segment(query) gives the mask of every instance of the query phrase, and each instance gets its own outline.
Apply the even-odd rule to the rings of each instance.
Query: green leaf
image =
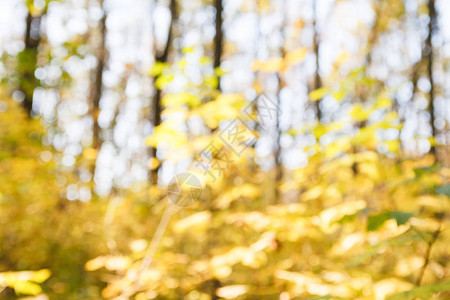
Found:
[[[415,168],[414,171],[416,178],[422,177],[424,175],[436,172],[438,169],[439,171],[439,167],[437,164],[433,164],[433,165],[427,167],[423,167]]]
[[[413,299],[417,297],[421,298],[422,299],[428,299],[434,294],[439,292],[450,291],[450,281],[445,282],[433,284],[416,287],[408,291],[393,295],[387,298],[387,300],[406,300]]]
[[[395,212],[390,212],[388,215],[389,219],[395,219],[397,223],[398,226],[405,224],[413,215],[412,213],[397,211],[393,211]]]
[[[435,194],[442,195],[447,195],[445,196],[450,197],[450,184],[446,184],[446,185],[436,187],[435,190]]]
[[[342,218],[337,221],[337,223],[342,224],[343,224],[354,221],[355,220],[357,216],[362,215],[368,214],[371,210],[370,208],[365,208],[361,210],[360,210],[353,214],[347,214],[342,217]]]
[[[369,216],[367,226],[367,230],[370,231],[374,231],[376,230],[384,224],[384,222],[388,220],[389,219],[388,214],[389,213],[380,213],[380,214]]]
[[[393,247],[397,247],[405,244],[411,241],[420,239],[423,240],[423,236],[420,234],[412,234],[408,233],[386,240],[382,241],[379,243],[369,247],[364,253],[350,260],[346,267],[352,267],[360,264],[364,262],[368,258],[377,254],[382,249],[389,246]]]
[[[395,211],[391,212],[386,212],[380,213],[376,215],[369,216],[368,220],[367,229],[368,231],[372,231],[376,230],[384,224],[387,220],[391,219],[395,219],[397,223],[397,225],[402,225],[406,223],[412,216],[413,214],[411,213],[398,211]]]

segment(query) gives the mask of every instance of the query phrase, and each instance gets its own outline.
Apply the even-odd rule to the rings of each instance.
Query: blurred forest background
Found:
[[[0,0],[0,299],[377,299],[450,299],[450,147],[450,0]],[[202,184],[182,190],[196,195],[188,208],[172,200],[168,188],[177,174],[189,173]]]

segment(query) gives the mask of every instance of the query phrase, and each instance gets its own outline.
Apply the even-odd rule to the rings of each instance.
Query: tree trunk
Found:
[[[31,115],[33,104],[33,97],[34,89],[39,85],[39,81],[34,75],[37,65],[38,48],[40,44],[41,40],[40,26],[42,17],[45,12],[37,16],[33,16],[29,9],[26,20],[26,28],[24,40],[25,44],[25,48],[19,55],[19,68],[21,72],[20,77],[19,89],[24,93],[24,99],[22,103],[25,110]]]
[[[281,157],[281,144],[280,142],[282,133],[280,128],[281,116],[281,95],[280,95],[282,88],[286,85],[283,79],[281,74],[277,74],[278,84],[277,98],[276,127],[276,139],[274,156],[275,160],[275,203],[280,203],[281,197],[280,191],[280,187],[283,176],[283,169]],[[282,57],[284,58],[284,54],[285,52],[283,47],[282,52]]]
[[[93,122],[93,148],[98,151],[100,150],[102,143],[102,139],[100,135],[101,131],[98,121],[100,110],[100,106],[99,106],[102,95],[103,81],[103,73],[106,61],[106,23],[107,15],[104,9],[103,0],[101,0],[100,4],[103,11],[103,16],[101,20],[99,25],[100,33],[100,38],[96,54],[97,64],[94,75],[94,80],[93,85],[91,89],[91,99],[92,105],[91,114]]]
[[[177,10],[177,5],[176,0],[171,0],[170,4],[171,20],[169,26],[168,34],[166,43],[163,52],[160,54],[156,54],[155,58],[156,62],[167,63],[170,50],[172,46],[173,37],[174,33],[174,25],[178,19]],[[155,77],[153,81],[153,84],[156,90],[155,94],[152,101],[151,114],[150,119],[155,129],[161,123],[161,116],[162,108],[161,104],[162,92],[155,84],[157,78]],[[153,184],[157,184],[158,180],[158,176],[159,166],[152,169],[150,173],[150,176]],[[151,158],[156,158],[156,154],[157,150],[156,147],[152,147],[150,153]]]
[[[281,203],[281,198],[280,187],[283,177],[283,168],[281,158],[281,144],[280,142],[282,133],[280,128],[281,116],[281,91],[286,85],[285,81],[284,81],[282,72],[284,72],[284,69],[280,69],[277,74],[278,84],[277,96],[276,129],[276,136],[274,156],[275,162],[275,203]],[[286,36],[286,1],[283,1],[283,22],[280,31],[282,37],[283,43],[281,46],[280,51],[282,61],[284,61],[286,54],[285,44]]]
[[[319,37],[317,25],[317,4],[315,0],[313,0],[313,30],[314,34],[313,41],[313,50],[315,55],[315,59],[316,69],[314,76],[313,90],[316,90],[322,87],[322,82],[319,71],[320,67],[319,46],[320,48],[319,41]],[[318,99],[315,103],[316,107],[316,113],[318,122],[321,122],[320,121],[322,117],[322,113],[320,108],[320,104],[322,99]]]
[[[429,19],[428,30],[428,35],[425,42],[425,49],[427,64],[428,62],[427,68],[428,76],[430,83],[429,100],[428,111],[430,115],[430,124],[433,138],[437,137],[436,136],[436,129],[434,123],[435,119],[434,100],[434,91],[433,68],[433,48],[432,41],[433,33],[436,28],[437,24],[437,15],[435,7],[435,0],[428,0]],[[436,154],[436,149],[433,143],[430,150],[431,154]]]
[[[215,18],[215,26],[214,49],[214,68],[220,67],[221,62],[221,58],[223,50],[223,32],[222,25],[223,21],[222,17],[223,9],[223,4],[222,0],[214,0],[215,2],[216,15]],[[219,77],[218,88],[220,91],[220,79]]]
[[[103,141],[101,134],[101,129],[98,122],[98,118],[100,113],[100,102],[103,90],[103,72],[105,67],[107,51],[106,48],[106,24],[107,14],[104,8],[104,1],[100,0],[99,4],[103,12],[103,15],[99,24],[99,32],[100,36],[95,55],[96,56],[97,64],[92,76],[92,82],[90,92],[91,111],[90,112],[93,123],[92,132],[93,136],[92,141],[92,147],[96,150],[97,156],[101,148]],[[96,159],[94,159],[90,165],[90,170],[92,177],[91,188],[94,193],[94,180],[96,165]]]
[[[372,56],[374,48],[379,38],[379,27],[382,9],[384,4],[384,0],[375,0],[374,3],[375,20],[370,32],[368,39],[367,46],[367,52],[364,59],[365,68],[364,69],[364,77],[368,77],[367,72],[372,64]],[[362,103],[366,102],[369,96],[370,91],[368,86],[367,89],[363,89],[359,97]],[[367,120],[362,120],[364,121],[357,122],[356,126],[359,130],[367,126]],[[358,174],[358,165],[355,161],[352,166],[352,169],[355,176]],[[359,150],[357,146],[352,146],[352,152],[355,153]]]

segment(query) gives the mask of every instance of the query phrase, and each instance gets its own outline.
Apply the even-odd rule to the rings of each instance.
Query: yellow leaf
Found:
[[[379,98],[376,104],[376,107],[379,108],[385,109],[391,106],[392,104],[392,100],[386,97],[383,96]]]
[[[398,152],[400,148],[400,144],[399,140],[393,140],[391,141],[385,141],[385,143],[388,147],[388,150],[393,153],[397,153]]]
[[[177,148],[187,144],[188,140],[187,136],[182,132],[179,131],[175,128],[177,124],[174,122],[165,122],[155,128],[153,136],[148,137],[146,140],[146,144],[150,146],[157,147],[160,143],[170,147]]]
[[[105,260],[103,256],[99,256],[86,262],[85,267],[86,270],[89,271],[94,271],[99,269],[103,267],[105,262]]]
[[[247,213],[237,213],[230,215],[227,219],[227,223],[233,224],[234,223],[240,224],[244,224],[257,231],[261,231],[266,229],[269,225],[270,227],[271,222],[270,218],[266,216],[259,212],[251,212]]]
[[[216,292],[217,296],[227,299],[233,299],[244,294],[248,292],[248,286],[244,285],[230,285],[228,286],[222,287],[217,289]]]
[[[429,218],[420,218],[412,217],[410,220],[411,225],[420,230],[425,231],[436,231],[437,228],[439,228],[439,221],[435,220],[437,219]]]
[[[302,201],[307,201],[316,199],[321,196],[325,189],[324,186],[320,185],[310,188],[310,189],[302,194]]]
[[[226,72],[219,66],[220,67],[216,67],[214,70],[215,75],[219,76],[219,77],[224,75],[228,72]]]
[[[201,106],[195,111],[193,113],[201,116],[204,120],[208,127],[213,128],[217,127],[218,123],[222,120],[229,119],[233,119],[241,115],[240,110],[245,104],[245,98],[238,94],[230,94],[228,95],[221,95],[215,100],[209,102]]]
[[[347,137],[340,137],[342,138],[338,138],[334,143],[328,144],[325,148],[325,156],[328,158],[333,158],[337,156],[337,155],[341,153],[349,150],[351,146],[350,139]]]
[[[363,145],[368,148],[373,148],[377,146],[378,140],[375,134],[376,132],[376,128],[372,126],[373,127],[367,127],[361,128],[359,133],[353,140],[354,143],[359,145]]]
[[[368,110],[364,109],[362,105],[358,103],[359,104],[354,105],[354,106],[350,113],[351,117],[357,121],[363,121],[367,119],[371,112],[371,110]]]
[[[151,76],[155,77],[161,75],[164,70],[165,69],[169,66],[168,65],[167,63],[159,62],[155,62],[153,66],[150,68],[149,73]]]
[[[257,252],[276,245],[276,233],[274,232],[265,232],[260,239],[251,245],[250,247],[252,250]]]
[[[147,248],[147,244],[148,244],[146,240],[142,239],[137,239],[139,240],[133,240],[130,244],[129,246],[132,251],[135,252],[139,252],[143,251]]]
[[[386,114],[386,121],[389,122],[395,121],[398,120],[398,114],[395,112],[391,111]]]
[[[405,291],[410,289],[414,286],[410,283],[396,278],[389,278],[376,282],[373,286],[373,292],[375,296],[376,299],[385,299],[388,295]]]
[[[192,227],[197,227],[206,225],[210,220],[211,218],[211,213],[208,211],[204,211],[192,215],[175,223],[174,228],[175,232],[182,232]]]
[[[259,0],[261,1],[257,1],[258,9],[262,11],[267,10],[271,8],[271,5],[269,0]]]
[[[260,82],[258,81],[254,81],[252,86],[256,93],[259,94],[263,92],[263,88]]]
[[[155,170],[160,164],[159,160],[157,158],[153,157],[150,159],[149,160],[149,167],[151,170]]]
[[[131,262],[130,258],[122,256],[107,256],[105,259],[105,268],[108,270],[112,271],[121,270],[125,270],[131,263]]]
[[[184,58],[180,58],[182,59],[179,59],[176,63],[180,69],[184,70],[184,69],[187,65],[188,63],[186,59]]]
[[[336,62],[337,64],[341,64],[348,59],[349,55],[347,52],[344,51],[337,57]]]
[[[272,72],[276,72],[280,71],[283,65],[283,60],[280,58],[273,58],[265,62],[259,61],[255,61],[252,66],[253,71],[260,71],[269,73]]]
[[[212,64],[213,60],[210,57],[204,56],[200,58],[200,64],[205,65]]]
[[[294,26],[294,27],[298,28],[302,28],[305,24],[305,21],[302,19],[300,19],[293,24]]]
[[[327,126],[323,125],[324,124],[319,124],[313,129],[313,133],[316,138],[318,139],[322,136],[327,133]]]
[[[173,74],[169,75],[165,75],[163,74],[159,76],[155,82],[155,84],[156,88],[161,90],[162,89],[168,85],[174,78],[174,76]]]
[[[51,274],[50,270],[46,269],[42,269],[42,270],[32,272],[32,274],[30,280],[39,283],[41,283],[47,280],[51,275]]]
[[[209,76],[205,77],[204,82],[204,83],[212,88],[217,88],[218,86],[219,81],[218,80],[217,76],[213,75],[211,76]]]
[[[41,287],[38,284],[27,281],[20,281],[14,284],[14,289],[17,294],[36,295],[40,294],[42,291]]]
[[[320,225],[324,231],[325,230],[328,229],[330,225],[337,221],[346,215],[350,215],[366,207],[366,202],[362,201],[356,201],[346,202],[329,208],[322,211],[320,215],[321,220]]]
[[[312,101],[316,101],[321,99],[330,91],[327,88],[323,87],[318,89],[317,89],[309,93],[309,99]]]
[[[288,53],[287,54],[285,58],[285,62],[288,66],[292,64],[295,64],[300,62],[304,59],[308,52],[306,48],[301,48],[299,49],[298,49]]]
[[[185,93],[172,93],[165,95],[162,99],[162,104],[165,106],[175,106],[179,105],[186,104],[192,107],[193,107],[197,106],[201,104],[201,99],[195,95],[187,92],[183,92]]]
[[[232,269],[230,266],[226,265],[221,265],[214,268],[213,267],[213,272],[214,276],[218,277],[219,279],[222,278],[226,278],[232,273]]]
[[[411,274],[418,271],[423,265],[423,258],[419,256],[413,255],[399,260],[395,268],[395,271],[396,275],[403,277],[409,276]]]
[[[332,94],[334,98],[338,101],[340,101],[344,98],[345,94],[345,90],[339,90],[341,91],[337,91]]]
[[[40,17],[38,16],[42,15],[42,9],[37,7],[33,4],[32,4],[30,5],[29,6],[29,10],[32,16],[35,17]]]
[[[183,54],[191,53],[193,52],[195,48],[194,46],[189,46],[191,47],[183,47],[182,50]]]
[[[92,160],[96,159],[98,152],[97,154],[97,150],[91,147],[87,148],[86,148],[83,153],[86,159],[91,160]]]

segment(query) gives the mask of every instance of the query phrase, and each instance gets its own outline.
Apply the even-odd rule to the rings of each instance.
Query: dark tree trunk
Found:
[[[171,20],[169,26],[168,34],[166,43],[163,52],[159,54],[156,54],[155,58],[156,62],[165,63],[168,61],[168,57],[172,46],[173,37],[174,33],[174,25],[178,19],[177,10],[177,4],[176,0],[171,0],[170,4]],[[161,124],[161,116],[162,108],[161,104],[162,92],[159,88],[156,87],[156,76],[153,81],[154,86],[156,90],[155,95],[153,96],[150,119],[154,127],[154,128]],[[158,180],[158,176],[159,166],[158,167],[151,169],[150,176],[153,184],[157,184]],[[150,151],[150,156],[156,159],[156,147],[152,147]]]
[[[98,121],[100,110],[100,101],[102,96],[103,82],[103,73],[106,61],[106,23],[107,15],[103,7],[103,1],[100,2],[101,6],[103,10],[103,16],[101,20],[99,25],[100,33],[100,38],[99,43],[96,54],[97,64],[94,75],[94,80],[93,85],[91,89],[91,95],[92,109],[91,113],[93,121],[93,148],[99,151],[101,147],[102,143],[102,139],[100,135],[101,131]]]
[[[366,70],[371,66],[372,62],[372,56],[374,47],[376,44],[378,40],[379,36],[379,27],[382,9],[383,1],[376,1],[375,6],[375,20],[370,32],[370,34],[368,42],[368,51],[365,58]]]
[[[317,4],[315,0],[313,0],[313,30],[314,34],[313,39],[313,49],[315,56],[315,58],[316,70],[314,75],[313,90],[316,90],[322,87],[322,82],[319,71],[320,71],[320,59],[319,55],[320,51],[319,36],[317,25]],[[316,113],[318,122],[321,122],[320,121],[322,117],[322,113],[320,108],[320,104],[322,99],[318,99],[315,103],[316,107]]]
[[[280,187],[283,176],[283,169],[281,157],[281,142],[280,144],[282,134],[280,126],[281,120],[281,96],[280,94],[282,89],[285,85],[284,81],[281,74],[277,74],[278,82],[278,87],[277,98],[276,105],[277,103],[276,121],[276,139],[274,156],[275,160],[275,203],[279,203],[281,199],[280,191]],[[283,47],[282,52],[282,57],[285,58],[285,52]]]
[[[381,1],[376,1],[374,10],[375,14],[375,20],[373,25],[371,29],[367,45],[368,50],[364,60],[365,67],[364,70],[364,76],[367,77],[369,76],[367,71],[371,67],[373,60],[373,52],[379,38],[380,32],[379,33],[380,22],[384,1],[380,0]],[[361,102],[366,102],[370,94],[370,87],[367,87],[367,89],[363,89],[360,96]],[[358,123],[358,127],[361,128],[366,126],[366,121]]]
[[[40,44],[41,40],[40,26],[43,13],[37,16],[33,16],[29,10],[26,20],[26,28],[24,40],[25,44],[25,48],[19,55],[19,68],[21,72],[20,77],[19,89],[24,93],[24,99],[22,103],[23,106],[29,115],[31,115],[33,104],[33,93],[35,88],[39,85],[39,81],[34,75],[37,65],[38,48]]]
[[[223,12],[223,1],[221,0],[214,0],[215,2],[216,15],[215,20],[215,26],[214,49],[214,68],[216,68],[220,66],[221,62],[221,58],[223,50],[223,28],[222,30],[223,18],[222,14]],[[220,79],[219,77],[218,89],[220,90]]]
[[[432,39],[434,31],[437,25],[437,14],[435,6],[435,0],[429,0],[428,3],[429,14],[428,35],[425,42],[425,49],[427,64],[428,62],[427,68],[428,76],[430,83],[429,100],[428,111],[430,115],[430,124],[432,132],[432,137],[435,138],[436,136],[436,129],[434,123],[435,119],[434,98],[434,90],[433,67],[433,50]],[[432,145],[430,151],[432,154],[436,154],[436,150],[434,145]]]
[[[107,51],[106,46],[106,24],[107,14],[104,8],[104,0],[100,0],[99,4],[102,10],[103,15],[99,23],[99,39],[95,55],[96,56],[97,64],[95,70],[93,71],[90,92],[91,111],[90,112],[93,123],[92,132],[93,136],[92,141],[92,146],[96,151],[97,155],[100,150],[103,142],[101,134],[101,129],[98,122],[98,118],[100,113],[100,105],[103,89],[103,74],[106,62]],[[94,179],[96,166],[96,159],[93,160],[89,167],[92,175],[92,179]],[[91,185],[92,194],[94,192],[94,180],[92,180]]]
[[[283,177],[283,170],[281,153],[282,151],[280,142],[282,133],[280,125],[281,121],[281,91],[286,85],[285,81],[284,81],[282,72],[285,71],[282,69],[277,72],[278,85],[276,105],[277,105],[276,118],[276,135],[274,156],[275,162],[275,203],[281,203],[281,198],[280,187]],[[282,28],[280,28],[280,32],[282,37],[283,43],[281,46],[280,51],[281,56],[283,63],[286,56],[285,42],[286,30],[286,0],[283,3],[283,8],[284,20],[282,24]]]

